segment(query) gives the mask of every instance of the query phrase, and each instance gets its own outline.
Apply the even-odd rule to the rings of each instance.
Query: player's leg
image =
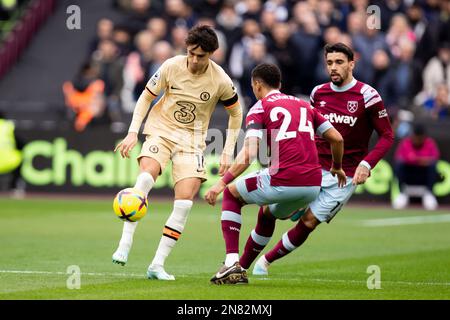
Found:
[[[334,216],[340,211],[343,206],[350,198],[356,187],[352,185],[352,178],[347,176],[347,182],[345,188],[339,188],[337,184],[337,179],[331,175],[327,170],[323,172],[322,186],[316,199],[310,203],[308,208],[295,227],[291,229],[283,235],[281,239],[274,248],[264,255],[256,262],[254,271],[267,270],[270,263],[284,256],[303,244],[310,234],[321,222],[325,222],[329,223]]]
[[[267,275],[270,263],[288,254],[303,244],[310,234],[321,222],[314,216],[309,208],[300,219],[296,226],[292,228],[282,236],[282,239],[276,244],[274,248],[260,258],[256,263],[253,272],[254,275]]]
[[[259,216],[256,228],[252,232],[247,242],[246,248],[241,259],[241,264],[244,268],[248,268],[269,241],[273,233],[275,225],[275,219],[279,219],[286,220],[293,214],[296,212],[298,207],[302,207],[307,205],[317,197],[320,191],[320,187],[316,186],[300,187],[282,187],[272,187],[269,189],[273,195],[271,200],[280,202],[268,205],[263,215]],[[261,265],[257,263],[253,271],[253,274],[260,275],[264,275],[268,273],[264,265]],[[264,232],[264,236],[259,235]],[[259,261],[265,261],[263,257],[263,259]]]
[[[152,136],[148,135],[143,145],[139,156],[138,157],[140,172],[136,180],[134,187],[140,190],[146,195],[150,192],[158,176],[164,169],[170,157],[169,149],[164,140],[163,140],[158,136]],[[125,265],[127,261],[128,255],[132,245],[134,235],[138,222],[132,222],[124,221],[124,224],[121,237],[118,248],[114,253],[112,259],[114,263]]]
[[[166,259],[169,255],[183,232],[189,214],[193,204],[193,199],[197,193],[201,185],[201,178],[186,178],[176,183],[174,188],[175,194],[173,209],[164,227],[162,236],[157,250],[148,270],[147,274],[150,279],[167,280],[175,280],[174,276],[166,273],[164,266]]]
[[[141,191],[147,196],[153,186],[158,175],[161,170],[159,162],[154,159],[146,157],[142,157],[139,161],[140,165],[140,173],[137,178],[134,187],[135,188]],[[118,248],[117,248],[112,257],[112,262],[118,264],[125,265],[127,261],[129,252],[131,249],[134,235],[138,222],[124,221],[122,233]]]
[[[240,265],[239,252],[239,240],[241,224],[241,209],[243,205],[256,203],[261,206],[270,202],[270,192],[266,192],[270,187],[270,175],[267,169],[265,169],[237,179],[236,182],[230,185],[225,189],[222,202],[222,214],[221,218],[222,230],[226,248],[226,256],[224,265],[210,281],[217,284],[228,283],[248,283],[247,276],[245,269]],[[227,279],[230,275],[231,279]]]
[[[226,253],[224,264],[210,280],[214,284],[229,284],[248,283],[247,272],[239,265],[239,239],[241,224],[242,223],[241,212],[242,206],[246,204],[242,199],[234,183],[231,184],[224,190],[222,202],[221,228],[225,243]]]
[[[257,223],[255,227],[248,238],[245,246],[243,254],[239,260],[240,264],[244,269],[248,269],[252,263],[269,242],[272,236],[275,229],[276,218],[271,214],[267,206],[262,206],[264,207],[260,207],[258,214]]]
[[[204,168],[204,159],[201,153],[177,152],[172,155],[172,173],[174,184],[174,190],[175,196],[173,209],[164,227],[161,239],[154,257],[148,269],[147,274],[149,279],[168,280],[175,280],[174,276],[166,273],[164,269],[165,260],[169,255],[183,231],[189,214],[193,204],[193,200],[198,192],[202,182],[206,180],[206,174]]]

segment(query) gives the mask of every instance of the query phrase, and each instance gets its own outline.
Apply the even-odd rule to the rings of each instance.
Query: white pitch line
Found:
[[[365,220],[361,222],[362,225],[368,227],[396,226],[401,225],[407,225],[422,224],[431,223],[450,222],[450,214],[441,214],[439,215],[416,216],[410,217],[397,217],[393,218],[377,219]]]
[[[286,281],[306,281],[327,282],[331,283],[336,282],[365,284],[367,281],[359,280],[329,279],[305,278],[291,278],[271,276],[269,277],[261,277],[255,276],[250,279],[258,281],[268,281],[266,280],[275,281],[281,280]],[[81,276],[115,277],[134,278],[139,278],[144,279],[146,278],[145,274],[121,273],[98,273],[88,272],[86,273],[81,273]],[[450,286],[450,282],[420,282],[400,281],[382,280],[382,284],[383,283],[406,285],[417,286],[417,285],[426,286]],[[54,275],[63,275],[67,276],[72,274],[70,273],[61,272],[43,271],[21,270],[0,270],[0,275],[1,273],[12,274],[31,274]],[[188,275],[178,275],[176,276],[182,278],[186,278],[207,279],[203,276],[197,275]]]

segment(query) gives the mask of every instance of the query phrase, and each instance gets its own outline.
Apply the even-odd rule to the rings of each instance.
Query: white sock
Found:
[[[134,188],[135,188],[141,191],[147,196],[149,192],[153,186],[155,182],[151,174],[147,172],[142,172],[138,175]]]
[[[119,243],[119,248],[122,250],[127,250],[127,251],[131,248],[133,240],[134,233],[136,229],[138,222],[134,222],[124,221],[123,231],[121,239]],[[135,188],[143,192],[147,195],[153,186],[155,182],[152,176],[147,172],[141,172],[138,176],[134,188]]]
[[[152,267],[159,266],[164,266],[165,261],[184,229],[187,219],[189,213],[192,207],[193,203],[191,200],[174,200],[174,207],[172,212],[166,223],[159,245],[154,258],[151,264]]]
[[[124,221],[124,223],[122,235],[121,239],[119,243],[119,249],[129,251],[132,245],[133,240],[133,236],[138,223],[139,222],[136,222]]]
[[[225,265],[227,267],[229,267],[233,265],[237,262],[239,261],[239,254],[237,253],[228,253],[230,254],[226,254]]]

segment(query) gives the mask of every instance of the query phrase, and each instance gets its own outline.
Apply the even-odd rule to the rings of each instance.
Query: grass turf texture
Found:
[[[112,212],[111,201],[93,200],[32,199],[19,201],[2,198],[0,202],[0,239],[2,246],[0,253],[0,299],[216,299],[275,299],[450,299],[450,222],[374,227],[363,226],[365,220],[408,216],[443,215],[450,213],[443,211],[428,213],[421,210],[395,211],[385,208],[345,207],[329,224],[320,225],[303,246],[271,266],[269,278],[263,279],[253,276],[249,270],[249,285],[237,286],[217,286],[209,284],[209,279],[219,268],[224,258],[224,244],[220,227],[220,205],[212,208],[200,200],[196,201],[181,239],[166,262],[166,270],[176,276],[176,281],[169,282],[146,280],[145,273],[159,242],[163,226],[171,209],[171,201],[149,200],[149,211],[136,230],[133,248],[125,268],[111,263],[111,256],[118,243],[123,224]],[[241,251],[256,220],[256,207],[249,206],[243,210],[243,226],[241,232]],[[367,267],[375,264],[381,269],[381,290],[367,289]],[[65,284],[69,276],[66,271],[70,265],[78,265],[82,271],[80,289],[69,290]],[[267,248],[272,247],[284,232],[294,224],[289,221],[279,221],[274,236]]]

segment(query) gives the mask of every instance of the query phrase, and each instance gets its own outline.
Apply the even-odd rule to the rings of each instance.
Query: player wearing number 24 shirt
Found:
[[[148,114],[143,133],[147,136],[138,159],[141,172],[134,187],[148,195],[157,178],[165,168],[168,162],[172,161],[172,173],[175,197],[173,209],[163,229],[163,233],[156,253],[147,271],[148,279],[175,280],[174,276],[166,272],[164,268],[165,261],[183,231],[193,204],[193,200],[206,176],[203,152],[206,146],[205,141],[210,118],[219,100],[229,114],[227,136],[220,162],[219,175],[223,175],[230,165],[239,130],[242,123],[242,113],[237,94],[232,81],[222,68],[209,58],[218,47],[218,39],[213,29],[208,26],[197,26],[190,30],[186,39],[187,55],[181,55],[168,59],[149,80],[136,105],[128,134],[116,147],[123,157],[129,157],[129,152],[137,144],[137,135],[151,103],[158,95],[162,96]],[[113,262],[124,265],[127,261],[135,230],[138,222],[125,221],[119,246],[112,256]]]
[[[342,167],[347,176],[346,181],[343,187],[339,187],[338,182],[330,173],[329,169],[332,163],[331,149],[326,141],[319,137],[316,143],[320,162],[322,169],[322,179],[321,190],[317,198],[307,206],[292,216],[291,220],[295,221],[299,219],[298,224],[284,234],[279,242],[267,253],[259,258],[253,270],[253,275],[267,275],[270,263],[286,255],[302,245],[312,231],[322,222],[329,222],[338,213],[354,192],[357,185],[364,183],[370,174],[370,170],[377,164],[388,151],[392,145],[394,138],[389,118],[381,97],[374,88],[353,78],[352,71],[355,65],[353,52],[349,47],[341,43],[326,45],[324,50],[327,69],[332,81],[316,86],[311,93],[311,105],[328,119],[344,138],[344,154]],[[243,268],[248,268],[269,241],[275,228],[275,221],[268,216],[259,216],[257,225],[249,237],[240,263]],[[374,130],[378,133],[378,140],[373,149],[369,151],[369,140]]]
[[[249,111],[246,118],[247,129],[244,146],[240,151],[234,163],[221,180],[208,190],[205,198],[209,204],[214,205],[219,194],[223,192],[221,223],[226,249],[226,256],[224,265],[210,281],[215,284],[231,284],[248,282],[246,273],[239,265],[239,236],[241,225],[241,207],[246,204],[256,204],[260,206],[260,212],[275,218],[284,219],[301,207],[306,205],[318,196],[322,178],[315,142],[315,134],[322,136],[331,146],[332,165],[328,168],[342,184],[346,181],[345,173],[341,168],[343,149],[343,138],[329,121],[307,103],[296,97],[280,93],[281,74],[277,66],[270,64],[259,64],[252,72],[252,89],[258,101]],[[258,153],[259,145],[264,140],[264,133],[267,133],[266,142],[270,148],[270,164],[269,168],[238,178],[235,183],[231,182],[247,169]]]

